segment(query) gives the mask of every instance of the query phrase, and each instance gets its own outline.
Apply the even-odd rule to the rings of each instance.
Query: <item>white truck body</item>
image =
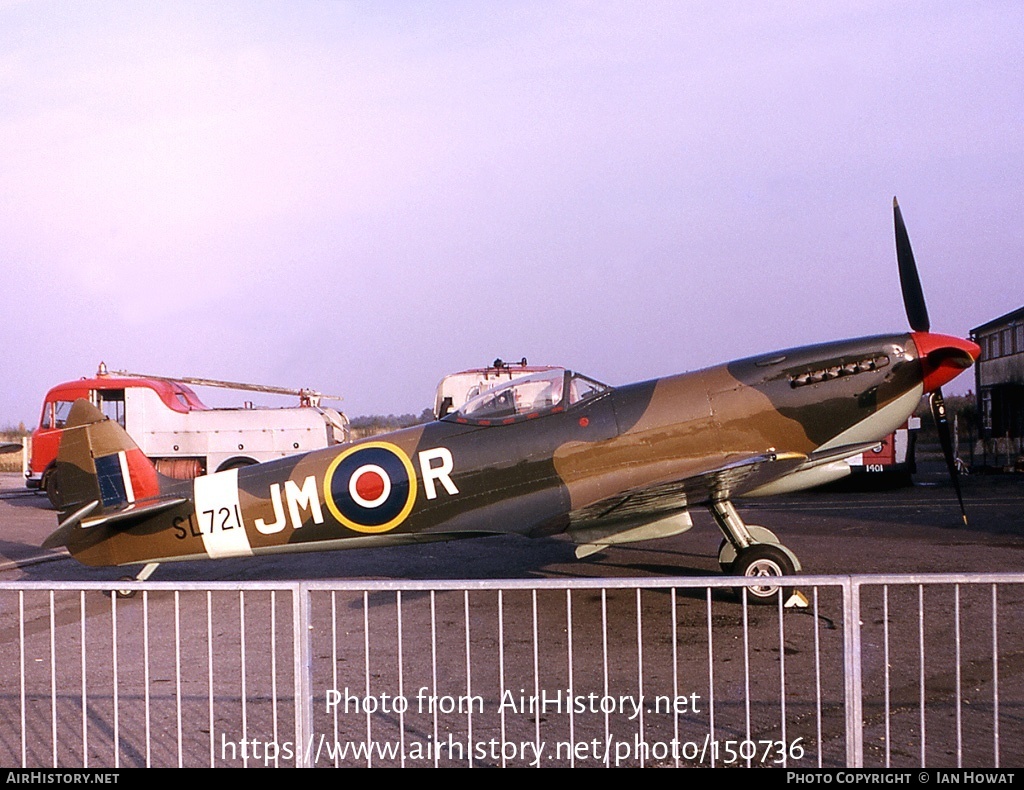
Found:
[[[183,414],[169,410],[155,391],[144,388],[128,388],[125,397],[125,428],[147,456],[156,461],[184,457],[203,459],[203,472],[212,472],[240,464],[264,461],[321,448],[346,441],[346,421],[336,410],[319,407],[258,408],[193,410]]]

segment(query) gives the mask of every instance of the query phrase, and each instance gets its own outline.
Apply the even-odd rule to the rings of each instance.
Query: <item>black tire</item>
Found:
[[[54,509],[58,510],[62,507],[63,501],[59,478],[56,467],[52,467],[44,473],[41,486],[45,491],[51,505]]]
[[[113,590],[104,591],[104,595],[108,597],[115,597],[119,599],[127,599],[134,598],[138,592],[133,589],[115,589]],[[136,581],[135,577],[129,576],[122,576],[118,581],[132,582]]]
[[[247,458],[233,458],[223,463],[216,471],[219,472],[227,471],[233,469],[239,469],[259,463],[253,459]]]
[[[770,544],[753,544],[741,552],[732,566],[732,575],[748,577],[770,577],[779,578],[796,573],[794,566],[787,553],[777,546]],[[759,604],[775,604],[781,592],[784,602],[792,594],[793,588],[778,584],[770,584],[746,586],[748,602]],[[742,600],[742,588],[737,588],[737,592]]]

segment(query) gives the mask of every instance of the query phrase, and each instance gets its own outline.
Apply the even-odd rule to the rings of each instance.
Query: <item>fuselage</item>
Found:
[[[877,441],[900,425],[915,410],[935,365],[922,359],[913,333],[862,338],[778,351],[692,372],[604,390],[573,404],[568,397],[521,420],[465,420],[458,415],[366,440],[186,481],[160,480],[160,496],[187,500],[136,525],[100,525],[78,532],[68,548],[86,564],[118,564],[395,544],[502,533],[545,536],[572,528],[573,515],[619,498],[675,485],[686,494],[685,506],[759,491],[792,490],[778,483],[786,477],[800,487],[799,471],[850,446]],[[712,490],[706,482],[688,489],[687,481],[704,480],[709,472],[761,455],[797,459],[774,470],[769,462],[757,482]],[[678,499],[664,506],[678,509]]]

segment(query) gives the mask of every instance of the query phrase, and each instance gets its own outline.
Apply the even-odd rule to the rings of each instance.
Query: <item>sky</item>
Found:
[[[957,335],[1024,304],[1024,46],[1024,4],[1017,2],[363,2],[0,2],[0,339],[6,371],[0,391],[0,425],[34,424],[48,387],[93,373],[101,360],[113,369],[304,387],[340,394],[347,414],[421,412],[442,375],[504,358],[569,367],[611,384],[623,384],[797,345],[907,329],[895,264],[891,202],[898,195],[915,251],[934,331]],[[240,404],[248,395],[200,391],[207,402]],[[944,389],[948,396],[974,386],[969,373]]]

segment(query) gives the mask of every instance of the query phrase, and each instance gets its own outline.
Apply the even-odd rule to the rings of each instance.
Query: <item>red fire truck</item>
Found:
[[[45,395],[39,426],[32,433],[30,458],[26,472],[26,487],[45,490],[56,507],[60,501],[60,483],[56,473],[55,461],[63,429],[74,400],[87,398],[109,418],[118,422],[164,475],[182,480],[348,441],[348,420],[342,412],[320,406],[320,398],[338,399],[309,390],[296,390],[203,379],[175,379],[116,371],[110,374],[102,362],[96,376],[58,384]],[[301,399],[298,407],[254,408],[249,402],[242,408],[208,408],[188,384],[296,395]]]
[[[854,482],[869,483],[875,478],[879,478],[879,482],[889,485],[911,485],[912,475],[916,470],[915,454],[916,436],[921,424],[920,417],[910,417],[906,423],[884,439],[874,448],[847,459],[852,474],[856,476],[865,475]]]

